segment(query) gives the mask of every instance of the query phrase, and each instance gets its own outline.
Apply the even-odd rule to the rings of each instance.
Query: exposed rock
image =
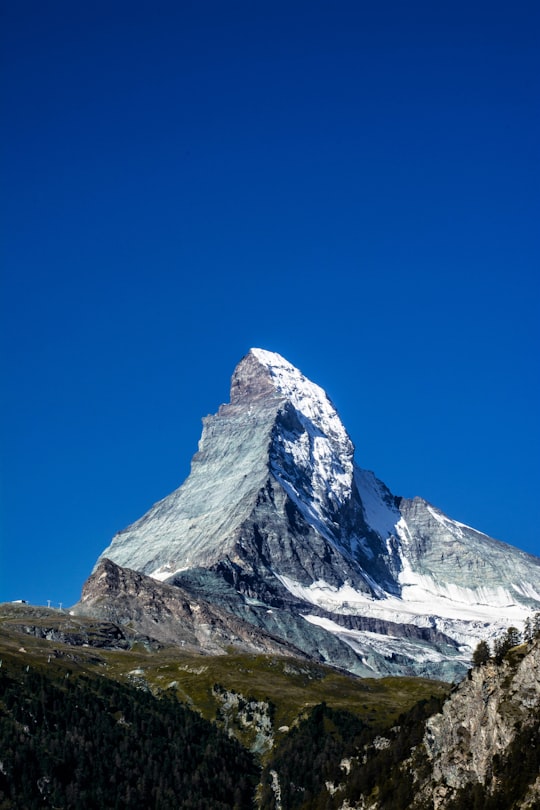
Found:
[[[511,655],[499,665],[492,662],[473,669],[447,700],[441,713],[427,720],[424,743],[431,773],[419,791],[420,797],[431,798],[435,810],[448,806],[458,790],[477,783],[485,787],[487,795],[500,787],[494,763],[496,758],[503,759],[516,735],[532,724],[538,726],[540,703],[540,645],[537,641],[525,654],[525,646]],[[526,803],[518,806],[527,807],[535,797],[537,808],[540,802],[540,786],[537,779],[536,785],[531,785]]]
[[[103,559],[85,584],[80,602],[73,608],[74,614],[98,616],[130,628],[131,634],[145,635],[164,643],[172,643],[207,653],[224,654],[230,646],[253,652],[267,652],[302,657],[302,652],[291,645],[220,608],[192,595],[178,587],[161,583],[138,572],[122,568],[109,560]]]
[[[67,620],[61,623],[53,625],[42,624],[6,622],[6,626],[16,631],[39,638],[62,643],[71,646],[88,646],[106,649],[128,649],[131,645],[125,634],[116,624],[109,622],[92,623],[91,627],[82,625],[72,620]]]
[[[272,708],[268,701],[263,701],[247,697],[237,692],[224,689],[216,684],[213,689],[213,695],[222,703],[217,715],[218,723],[241,740],[253,753],[263,754],[271,750],[274,742],[274,731],[272,719]]]

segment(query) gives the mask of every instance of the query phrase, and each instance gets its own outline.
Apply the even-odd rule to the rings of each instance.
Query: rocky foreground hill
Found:
[[[508,653],[500,664],[490,661],[473,669],[446,702],[442,711],[427,721],[423,743],[430,776],[418,780],[417,789],[425,804],[433,804],[434,809],[447,807],[451,803],[452,809],[496,806],[503,807],[540,807],[540,642],[519,646]]]
[[[374,808],[406,807],[412,810],[517,810],[540,809],[540,645],[538,641],[511,649],[500,664],[492,660],[472,669],[443,704],[441,711],[436,712],[422,724],[422,736],[412,732],[413,745],[398,764],[392,766],[382,793],[388,795],[388,780],[393,784],[393,795],[387,799],[374,796],[372,784],[362,787],[371,758],[377,760],[380,751],[367,750],[364,761],[356,760],[352,766],[344,790],[350,803],[345,802],[340,807]],[[399,757],[399,729],[377,741],[376,748],[387,748]],[[394,796],[399,794],[408,797],[396,804]]]

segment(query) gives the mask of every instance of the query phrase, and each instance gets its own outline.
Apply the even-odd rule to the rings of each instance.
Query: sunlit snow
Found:
[[[338,588],[319,579],[307,587],[283,575],[277,577],[294,596],[333,614],[364,616],[391,622],[411,624],[420,627],[433,627],[443,632],[458,643],[473,647],[481,638],[490,638],[509,625],[522,626],[530,611],[525,606],[517,604],[505,589],[470,589],[436,583],[431,578],[415,574],[410,568],[406,571],[402,598],[387,594],[382,598],[373,598],[349,585]],[[345,631],[338,624],[340,634]]]
[[[282,430],[276,439],[272,461],[272,471],[307,520],[331,542],[337,541],[329,526],[331,514],[344,505],[351,495],[353,476],[353,445],[333,405],[323,389],[309,380],[297,369],[278,354],[259,349],[250,351],[269,372],[276,391],[292,404],[297,414],[301,430]],[[296,477],[291,475],[291,470],[298,471]],[[305,489],[308,480],[309,492]]]
[[[419,663],[439,663],[445,660],[446,656],[428,644],[416,640],[412,641],[402,637],[380,634],[368,631],[352,630],[342,627],[331,619],[321,617],[311,614],[304,614],[304,619],[310,623],[319,626],[335,635],[350,646],[355,652],[364,657],[363,663],[369,667],[369,655],[372,651],[385,658],[393,656],[407,657]],[[466,664],[468,660],[468,653],[458,654],[456,658]],[[374,674],[378,674],[378,669],[373,665]]]

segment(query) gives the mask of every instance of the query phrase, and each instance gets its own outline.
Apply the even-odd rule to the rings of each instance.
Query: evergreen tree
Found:
[[[518,629],[514,627],[509,627],[504,636],[496,640],[494,646],[494,657],[497,664],[501,664],[507,652],[513,647],[518,645],[521,641],[521,635]]]
[[[507,638],[509,646],[509,649],[520,644],[522,640],[521,632],[515,627],[512,626],[507,629]]]
[[[486,641],[482,640],[479,643],[473,653],[472,661],[474,666],[477,667],[481,666],[485,664],[491,660],[491,655],[489,646]]]
[[[148,692],[100,678],[82,675],[60,680],[33,670],[18,676],[9,675],[2,669],[0,673],[0,748],[2,763],[0,775],[0,810],[38,810],[45,807],[63,810],[217,810],[252,808],[259,770],[252,755],[238,743],[171,697],[156,698]]]

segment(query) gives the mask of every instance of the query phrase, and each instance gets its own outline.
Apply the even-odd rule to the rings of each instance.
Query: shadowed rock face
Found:
[[[331,663],[371,674],[424,674],[450,678],[464,670],[479,639],[494,636],[511,623],[517,626],[540,605],[540,561],[452,520],[420,498],[398,499],[375,476],[355,465],[353,444],[326,393],[277,354],[254,348],[239,364],[232,377],[230,402],[203,420],[203,433],[186,482],[132,525],[117,534],[100,558],[205,596],[224,609],[247,616],[247,621],[283,638],[294,637],[293,644],[311,654],[316,643],[328,651],[323,656]],[[220,580],[228,585],[227,598],[216,584]]]

